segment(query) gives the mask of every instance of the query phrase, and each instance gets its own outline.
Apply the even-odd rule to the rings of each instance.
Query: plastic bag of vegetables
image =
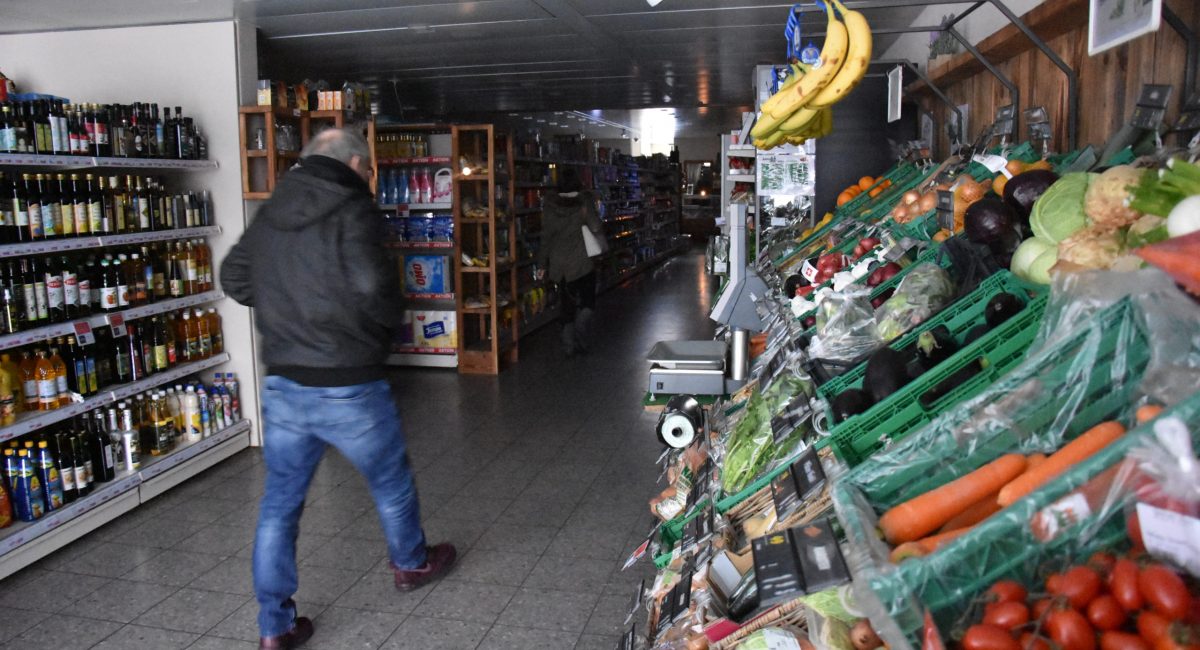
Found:
[[[774,450],[773,435],[770,423],[770,414],[762,397],[756,393],[750,399],[745,409],[745,415],[735,425],[725,442],[721,478],[722,488],[726,494],[738,492],[751,482],[772,458]]]
[[[953,282],[945,270],[933,263],[924,263],[910,270],[897,287],[893,295],[875,311],[874,315],[878,333],[883,342],[891,341],[935,314],[953,298],[954,292]]]
[[[807,351],[810,358],[831,360],[852,361],[868,354],[883,343],[876,328],[874,311],[870,304],[871,288],[855,285],[844,291],[830,294],[819,306],[816,318],[816,334]]]
[[[789,627],[769,626],[753,632],[741,640],[735,648],[739,650],[800,650],[814,647],[802,631]]]

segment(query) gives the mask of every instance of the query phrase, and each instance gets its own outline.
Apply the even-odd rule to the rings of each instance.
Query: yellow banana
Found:
[[[764,113],[770,111],[785,95],[787,90],[793,86],[807,73],[810,68],[807,64],[799,63],[791,63],[790,65],[792,72],[776,92],[769,98],[761,104],[760,108]]]
[[[816,107],[827,107],[837,102],[854,89],[866,74],[872,54],[872,38],[869,24],[860,12],[847,10],[839,0],[830,0],[842,15],[849,40],[849,48],[844,64],[835,77],[811,100],[810,105]]]
[[[809,108],[802,108],[794,113],[780,125],[779,130],[790,133],[794,133],[811,123],[817,116],[818,110]]]
[[[826,36],[822,47],[820,67],[811,70],[794,86],[785,93],[782,99],[771,108],[769,112],[774,117],[789,118],[791,114],[807,105],[813,98],[835,78],[847,53],[848,41],[847,27],[834,16],[832,4],[826,3],[826,8],[828,19]]]
[[[765,138],[781,127],[786,117],[775,117],[770,114],[770,107],[773,102],[777,103],[809,70],[809,66],[802,63],[791,63],[792,73],[777,92],[760,105],[760,114],[751,132],[752,137]]]

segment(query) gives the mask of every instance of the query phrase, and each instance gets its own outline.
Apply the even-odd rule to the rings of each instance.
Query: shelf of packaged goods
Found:
[[[17,420],[14,424],[0,428],[0,442],[19,437],[53,424],[82,414],[95,408],[119,401],[156,386],[173,382],[195,373],[220,365],[228,361],[231,356],[227,353],[221,353],[206,359],[182,364],[163,372],[157,373],[138,381],[107,388],[96,395],[57,409],[46,411],[29,411],[18,414]]]
[[[125,321],[169,312],[219,300],[225,297],[223,292],[214,290],[193,295],[163,301],[118,311],[105,312],[66,322],[49,325],[0,336],[0,350],[33,344],[53,337],[76,335],[76,325],[87,321],[92,329],[107,326],[112,315],[121,315]]]
[[[143,158],[101,157],[63,155],[52,155],[21,153],[0,153],[0,166],[31,166],[67,169],[100,168],[195,171],[217,169],[218,163],[214,160],[186,160]]]
[[[111,481],[100,486],[88,495],[47,514],[33,522],[16,522],[0,536],[0,577],[5,577],[60,548],[208,467],[249,446],[250,421],[242,420],[198,442],[182,444],[167,454],[154,458],[144,455],[142,468],[135,472],[121,472]]]
[[[450,211],[452,208],[452,203],[447,202],[443,203],[412,203],[386,204],[379,204],[378,207],[385,210],[396,210],[412,212],[415,211]]]
[[[425,164],[429,165],[436,164],[449,164],[450,160],[449,156],[425,156],[423,157],[394,157],[378,158],[376,166],[402,165],[415,164]]]
[[[468,273],[489,273],[493,270],[488,267],[462,266],[459,272]],[[504,260],[506,261],[498,262],[496,270],[498,272],[502,272],[512,265],[510,261]]]
[[[218,234],[222,231],[218,225],[198,227],[122,234],[78,237],[62,239],[35,241],[0,245],[0,258],[4,258],[88,249],[112,246],[137,244],[158,241],[195,238]]]
[[[454,249],[455,243],[446,241],[426,242],[414,242],[393,241],[384,243],[384,247],[390,249],[413,250],[423,251],[436,250],[446,251]]]
[[[730,181],[735,182],[741,182],[752,183],[756,182],[756,178],[754,174],[729,174],[725,177]]]
[[[408,299],[418,300],[443,301],[453,300],[456,294],[452,293],[405,293],[404,297]]]

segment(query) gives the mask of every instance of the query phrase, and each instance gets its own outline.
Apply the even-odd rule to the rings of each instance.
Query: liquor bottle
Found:
[[[35,151],[40,154],[50,155],[55,152],[51,135],[51,129],[48,109],[44,108],[44,104],[34,102],[31,107],[32,113],[32,119],[35,130]]]
[[[85,174],[84,194],[85,228],[80,234],[106,234],[104,230],[104,178],[100,177],[98,185],[94,174]]]
[[[55,154],[60,155],[66,155],[70,153],[69,147],[70,143],[65,116],[63,109],[63,102],[59,101],[52,101],[48,103],[48,111],[53,149]]]
[[[114,381],[119,384],[124,384],[132,381],[132,374],[129,339],[128,334],[121,336],[116,336],[115,334],[111,336],[111,348],[113,361],[114,377]]]
[[[39,410],[39,404],[36,368],[37,361],[30,350],[22,350],[22,359],[19,367],[21,378],[24,410],[29,411]]]
[[[12,234],[11,231],[15,224],[15,218],[14,207],[12,198],[13,192],[9,179],[2,173],[0,173],[0,243],[11,243],[16,240],[11,239]]]
[[[193,295],[200,292],[199,286],[200,280],[197,255],[191,240],[184,243],[177,244],[181,249],[181,257],[185,274],[185,295]]]
[[[186,262],[181,259],[182,255],[177,248],[173,250],[168,242],[166,255],[167,263],[167,279],[168,293],[169,297],[174,298],[183,297],[185,294],[186,280]]]
[[[61,408],[70,405],[72,398],[72,392],[68,380],[68,370],[65,362],[59,353],[62,338],[54,340],[57,345],[50,347],[49,354],[49,361],[52,366],[55,379],[57,395],[57,406]]]
[[[79,174],[71,174],[69,178],[70,191],[72,199],[73,221],[73,231],[75,235],[81,236],[90,234],[89,206],[91,199],[91,190],[90,186],[81,181]]]
[[[60,267],[49,258],[45,258],[42,263],[43,275],[47,297],[47,304],[48,322],[53,323],[63,322],[67,320],[65,305],[65,291]]]
[[[184,348],[185,352],[184,361],[188,362],[197,361],[201,358],[199,343],[199,334],[196,327],[196,323],[191,317],[188,311],[184,310],[182,314],[182,321],[181,329],[183,333],[185,342]]]
[[[190,130],[190,118],[183,118],[181,107],[176,106],[175,111],[177,115],[175,124],[177,151],[176,159],[190,159],[193,157],[192,152],[192,138]]]
[[[146,374],[144,363],[140,321],[128,321],[126,325],[126,335],[123,342],[126,347],[129,359],[129,381],[137,381],[145,378]]]
[[[39,314],[37,306],[35,277],[30,267],[30,259],[21,258],[19,262],[19,285],[22,296],[22,302],[24,306],[24,311],[22,317],[23,327],[28,328],[37,327],[44,322]]]
[[[118,309],[118,279],[109,263],[107,259],[100,260],[100,283],[99,287],[100,303],[100,309],[104,311],[114,311]]]
[[[61,204],[48,175],[36,174],[35,181],[40,198],[41,224],[44,239],[55,239],[60,235],[59,224],[61,220]]]
[[[130,216],[128,225],[129,232],[150,231],[148,205],[143,198],[143,189],[140,176],[135,183],[134,176],[126,176],[126,187],[129,194]]]
[[[125,254],[121,254],[109,264],[117,284],[117,306],[119,310],[130,306],[130,297],[129,276],[124,265],[126,257]]]
[[[219,354],[224,351],[222,325],[221,324],[221,317],[215,308],[209,308],[207,316],[209,323],[209,329],[212,340],[212,348],[213,354]]]
[[[115,479],[115,463],[110,438],[107,432],[97,426],[102,421],[84,416],[83,430],[85,434],[88,448],[92,461],[92,469],[93,477],[96,483],[103,483]]]
[[[100,177],[100,188],[102,193],[103,209],[102,234],[113,234],[119,232],[119,224],[123,224],[123,205],[119,203],[117,184],[118,178],[114,176],[107,179],[107,185],[105,177]]]
[[[15,509],[17,518],[23,521],[29,522],[34,521],[41,517],[44,512],[44,500],[41,483],[37,477],[33,462],[26,449],[19,449],[17,453],[16,469],[12,479],[13,487],[13,499],[16,505]]]
[[[28,262],[31,280],[33,288],[37,319],[40,324],[49,323],[48,295],[44,271],[39,263],[37,258],[29,258]]]
[[[55,213],[58,220],[56,224],[57,232],[61,237],[74,237],[74,197],[71,193],[71,187],[67,181],[65,174],[55,174],[53,182],[47,174],[47,183],[54,183],[54,190],[58,200],[58,208]]]
[[[66,378],[68,391],[80,394],[85,397],[89,396],[91,392],[88,383],[86,363],[82,357],[73,336],[67,336],[64,344],[60,344],[59,353],[66,367]]]
[[[14,267],[11,259],[6,267],[3,278],[0,282],[0,333],[9,334],[22,330],[22,293],[18,292],[13,276]]]
[[[82,115],[78,107],[72,107],[72,110],[67,112],[67,135],[69,144],[68,148],[70,155],[86,155],[89,149],[90,144],[87,140],[87,136],[83,129],[83,122]]]
[[[63,288],[63,303],[65,319],[71,320],[86,314],[81,304],[79,285],[79,277],[74,263],[65,255],[61,255],[57,261],[57,267]]]
[[[11,199],[11,207],[13,214],[13,221],[5,238],[6,242],[23,242],[30,238],[29,226],[28,199],[25,187],[26,183],[14,176],[8,195]]]
[[[111,141],[111,124],[110,126],[111,113],[109,105],[93,106],[94,111],[95,155],[99,157],[113,157]]]
[[[84,347],[89,348],[95,361],[97,387],[101,389],[117,383],[116,378],[115,362],[110,327],[101,327],[93,330],[95,341],[93,345]]]
[[[139,306],[148,304],[149,300],[149,295],[146,274],[146,269],[139,253],[135,252],[130,255],[128,263],[129,267],[127,273],[129,277],[130,287],[130,303],[134,306]]]
[[[69,430],[66,434],[65,442],[70,445],[75,470],[76,490],[81,498],[90,493],[93,487],[93,474],[91,458],[86,439],[73,430]]]
[[[151,455],[161,455],[169,452],[173,445],[176,437],[174,422],[165,403],[165,396],[160,392],[150,401],[150,418],[152,422],[154,434],[154,446],[151,451]]]
[[[35,369],[36,386],[38,402],[37,410],[46,411],[58,408],[58,389],[54,367],[48,358],[45,350],[39,348],[36,353],[37,359]]]
[[[147,156],[156,158],[162,157],[162,153],[160,149],[163,138],[163,127],[159,119],[159,111],[157,103],[151,103],[146,116],[146,148]]]
[[[5,153],[17,153],[17,138],[15,118],[9,105],[0,106],[0,152]]]
[[[80,312],[82,316],[89,315],[99,310],[99,282],[94,257],[89,257],[86,263],[79,266],[78,271],[78,281]]]
[[[164,107],[164,116],[162,121],[163,127],[163,133],[162,144],[164,157],[171,158],[178,158],[178,137],[176,127],[176,118],[172,117],[170,107]]]
[[[197,346],[199,358],[204,359],[208,358],[213,355],[212,348],[212,338],[210,328],[210,323],[202,309],[196,309],[192,319],[197,335]]]
[[[40,189],[34,174],[22,174],[24,190],[27,199],[28,236],[27,240],[32,241],[41,240],[45,238],[42,222],[42,199]]]

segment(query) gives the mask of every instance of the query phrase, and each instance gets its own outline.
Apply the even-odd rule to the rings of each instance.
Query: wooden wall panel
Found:
[[[1158,31],[1092,57],[1087,56],[1087,26],[1085,18],[1073,28],[1050,39],[1047,44],[1077,72],[1079,81],[1079,145],[1102,145],[1128,118],[1144,83],[1162,83],[1174,85],[1174,91],[1167,119],[1172,122],[1177,116],[1183,90],[1186,52],[1184,41],[1165,21]],[[1061,150],[1067,147],[1067,85],[1065,76],[1037,49],[1031,47],[1003,61],[991,61],[1020,88],[1022,109],[1037,105],[1044,106],[1050,115],[1055,135],[1054,148]],[[941,87],[954,102],[970,104],[969,135],[974,138],[984,124],[990,123],[997,107],[1011,102],[1007,89],[985,69],[950,83],[942,82]],[[1195,32],[1200,33],[1200,4],[1194,0],[1166,0],[1166,4]],[[939,151],[948,151],[944,127],[947,109],[927,92],[919,92],[920,102],[938,116]],[[956,75],[939,69],[932,72],[936,84],[940,76],[952,80]],[[1047,25],[1035,30],[1040,32],[1063,31],[1061,26]],[[1024,138],[1026,131],[1022,123],[1020,138]],[[1064,2],[1069,0],[1046,0],[1050,2]]]

